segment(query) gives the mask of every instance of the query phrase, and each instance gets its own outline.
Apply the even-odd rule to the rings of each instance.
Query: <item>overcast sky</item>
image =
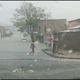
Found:
[[[80,1],[33,1],[32,0],[32,3],[36,6],[38,6],[45,9],[46,11],[47,12],[51,14],[51,18],[56,19],[65,19],[70,20],[80,18]],[[0,7],[0,24],[5,25],[5,24],[10,25],[11,24],[10,19],[11,18],[13,17],[14,9],[19,8],[21,4],[23,1],[0,1],[0,2],[2,5],[2,7]],[[27,1],[30,3],[31,1]]]

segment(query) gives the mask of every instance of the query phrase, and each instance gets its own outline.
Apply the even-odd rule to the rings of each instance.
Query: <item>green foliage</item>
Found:
[[[24,32],[24,30],[28,28],[28,26],[34,27],[34,28],[38,27],[38,24],[40,20],[45,18],[46,17],[45,10],[40,8],[41,7],[36,7],[33,5],[31,4],[33,3],[23,3],[20,8],[15,10],[15,12],[14,17],[12,21],[13,25],[19,28],[19,31]]]

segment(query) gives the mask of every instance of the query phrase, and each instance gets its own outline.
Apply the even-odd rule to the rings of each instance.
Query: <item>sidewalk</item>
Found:
[[[54,53],[50,51],[46,46],[45,48],[41,49],[44,53],[52,57],[59,58],[72,59],[80,59],[80,52],[77,52],[69,53],[66,51],[61,51],[58,53]],[[43,45],[47,46],[44,44],[43,44]]]

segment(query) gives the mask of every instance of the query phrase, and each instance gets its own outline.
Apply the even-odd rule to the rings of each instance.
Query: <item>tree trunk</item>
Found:
[[[34,38],[33,29],[31,25],[30,24],[30,29],[31,41],[34,42]]]

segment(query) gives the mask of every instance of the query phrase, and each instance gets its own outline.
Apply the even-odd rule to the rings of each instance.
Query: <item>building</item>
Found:
[[[77,19],[69,21],[69,26],[70,28],[78,26],[80,26],[80,19]]]
[[[50,19],[46,20],[41,20],[39,24],[39,32],[42,37],[43,35],[43,41],[46,42],[47,42],[47,38],[50,36],[54,36],[52,35],[56,32],[62,31],[67,29],[68,27],[66,23],[67,22],[66,19]]]
[[[12,35],[12,33],[9,29],[4,26],[0,26],[0,36],[1,38],[6,37],[8,37]]]
[[[5,27],[4,26],[0,26],[0,33],[4,31],[5,31]]]
[[[33,32],[35,39],[37,39],[41,41],[41,42],[45,42],[46,44],[47,40],[48,37],[53,37],[53,34],[56,32],[62,31],[67,29],[68,27],[66,19],[48,19],[46,20],[40,20],[37,27],[34,27]],[[31,32],[30,25],[27,30],[28,30],[28,34],[29,33]]]
[[[0,37],[2,38],[6,30],[7,29],[3,26],[0,26]]]
[[[78,51],[76,50],[80,51],[80,36],[79,38],[80,32],[80,19],[76,19],[74,20],[68,21],[68,26],[67,30],[64,30],[58,33],[60,34],[57,34],[61,37],[59,37],[58,48],[60,49],[62,49],[65,50],[63,49],[68,50]],[[58,50],[57,49],[57,51],[58,51]]]
[[[58,48],[64,50],[64,49],[67,50],[80,51],[80,26],[75,26],[77,27],[73,27],[69,29],[63,31],[59,33],[60,37],[58,44]]]

